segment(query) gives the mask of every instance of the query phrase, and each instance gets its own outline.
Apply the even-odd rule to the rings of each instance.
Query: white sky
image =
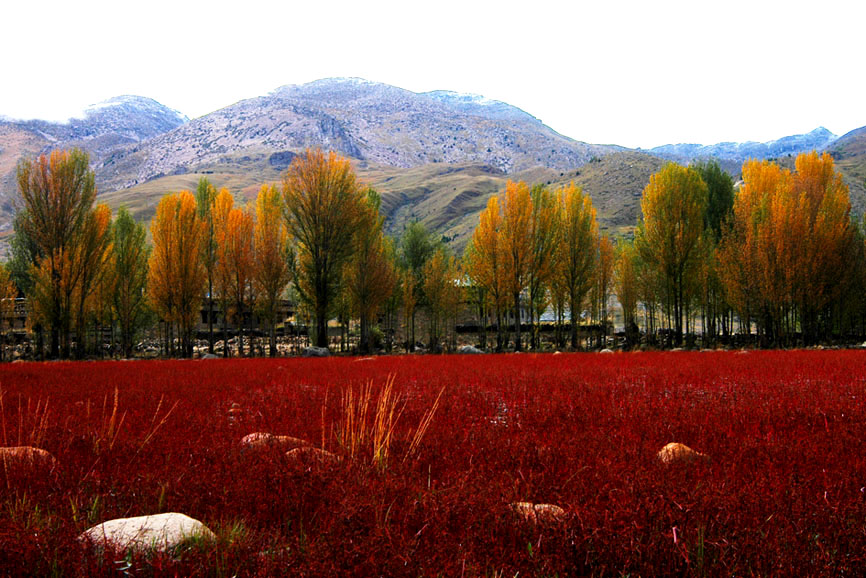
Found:
[[[39,3],[7,2],[0,9],[5,26],[0,34],[0,114],[18,118],[66,119],[88,105],[124,93],[151,97],[194,118],[243,99],[267,93],[283,84],[298,84],[329,76],[356,76],[420,92],[437,89],[476,93],[521,107],[561,133],[579,140],[645,148],[668,143],[768,140],[824,126],[838,134],[866,125],[866,48],[862,31],[866,18],[866,3],[858,0],[790,1],[604,1],[583,2],[438,0],[434,2],[338,0],[332,2],[263,0],[193,2],[154,0],[142,2],[48,0]]]

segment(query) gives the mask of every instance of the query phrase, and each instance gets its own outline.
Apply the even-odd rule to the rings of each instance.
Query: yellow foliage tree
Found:
[[[238,351],[240,356],[244,356],[244,325],[246,315],[251,312],[253,300],[254,252],[254,235],[255,227],[254,220],[249,211],[238,207],[230,209],[223,227],[215,229],[217,278],[228,281],[222,289],[228,293],[228,315],[233,318],[238,331]]]
[[[665,282],[666,293],[674,318],[676,345],[682,344],[683,336],[683,320],[685,316],[689,287],[695,285],[694,281],[700,266],[705,227],[704,222],[708,198],[707,187],[697,170],[669,162],[662,170],[651,176],[650,182],[644,190],[641,202],[642,217],[635,234],[635,245],[645,264],[659,271]]]
[[[353,311],[357,314],[360,322],[360,341],[359,348],[361,353],[368,353],[373,350],[370,338],[371,330],[377,312],[391,295],[397,282],[397,274],[394,262],[387,248],[382,230],[383,220],[379,213],[380,199],[378,193],[372,189],[368,189],[365,194],[365,201],[361,208],[360,220],[354,240],[355,247],[353,256],[348,268],[346,281]]]
[[[337,290],[340,275],[354,248],[352,241],[360,220],[363,194],[349,161],[333,152],[326,155],[320,150],[308,150],[294,159],[283,180],[283,193],[287,228],[298,244],[299,257],[298,282],[299,293],[312,309],[316,320],[316,346],[328,347],[327,321]]]
[[[799,325],[807,342],[815,339],[819,330],[820,316],[832,301],[838,299],[845,280],[851,273],[850,251],[854,238],[847,187],[834,169],[832,156],[812,153],[798,155],[793,173],[771,162],[747,161],[743,168],[744,184],[735,197],[733,222],[723,236],[717,253],[720,276],[729,302],[739,313],[746,329],[756,319],[764,344],[784,342]]]
[[[151,224],[153,247],[149,262],[148,279],[149,295],[153,308],[166,323],[168,352],[174,351],[172,326],[176,326],[181,340],[181,353],[188,356],[192,355],[192,335],[200,309],[202,293],[205,283],[206,271],[201,259],[201,246],[205,238],[205,227],[197,215],[195,198],[188,190],[179,193],[166,195],[161,199]]]
[[[502,211],[502,224],[500,244],[504,266],[502,271],[505,288],[512,305],[516,331],[515,340],[515,351],[522,351],[521,334],[521,293],[528,287],[533,256],[532,221],[533,211],[530,190],[526,183],[508,181],[504,193],[500,195]]]
[[[430,312],[429,326],[430,334],[430,351],[438,351],[441,347],[440,342],[444,332],[448,317],[452,314],[460,300],[460,295],[458,281],[458,268],[454,257],[448,254],[444,248],[439,247],[424,267],[424,293],[427,299]]]
[[[479,225],[475,230],[465,255],[465,270],[472,283],[483,288],[495,312],[497,321],[497,350],[502,350],[504,343],[502,316],[503,308],[509,296],[505,278],[505,257],[501,242],[502,217],[498,197],[494,196],[488,200],[486,208],[481,212]]]
[[[593,284],[598,240],[598,228],[596,218],[596,212],[588,195],[584,194],[581,188],[572,183],[557,191],[559,214],[558,220],[560,224],[558,230],[556,283],[560,286],[555,290],[565,296],[570,315],[571,331],[571,348],[578,349],[578,325],[587,295]]]
[[[276,334],[277,312],[281,297],[291,279],[288,255],[289,239],[282,214],[282,198],[276,186],[263,184],[256,201],[255,244],[255,257],[254,278],[257,297],[257,305],[262,315],[268,322],[269,334],[269,353],[272,358],[276,355]]]

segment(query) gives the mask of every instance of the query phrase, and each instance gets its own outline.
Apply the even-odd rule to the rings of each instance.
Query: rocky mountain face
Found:
[[[187,117],[151,99],[137,96],[119,96],[87,108],[80,118],[71,118],[65,123],[50,122],[41,120],[16,120],[5,117],[0,118],[0,229],[7,225],[12,213],[12,199],[16,192],[15,168],[20,158],[32,157],[51,150],[77,147],[88,151],[95,166],[99,165],[115,151],[137,144],[182,125],[188,121]]]
[[[836,167],[844,176],[849,188],[853,211],[857,216],[866,214],[866,127],[860,127],[838,138],[827,150],[833,156]]]
[[[560,135],[527,113],[507,104],[474,96],[441,91],[421,94],[384,84],[355,79],[326,79],[302,85],[284,86],[265,96],[245,100],[200,118],[105,159],[97,168],[97,176],[109,190],[125,188],[162,176],[194,171],[203,166],[238,161],[238,155],[281,153],[283,158],[309,147],[332,149],[356,160],[394,167],[409,168],[434,163],[480,163],[509,174],[537,166],[566,170],[581,166],[592,158],[618,150],[614,147],[589,145]]]
[[[759,159],[768,159],[797,154],[814,150],[823,150],[833,143],[838,137],[822,126],[806,134],[788,136],[775,140],[762,143],[754,142],[746,142],[742,143],[726,142],[711,145],[685,144],[665,145],[649,149],[649,153],[663,158],[680,162],[686,162],[696,159],[704,159],[713,158],[723,161],[730,161],[739,164],[750,158]]]

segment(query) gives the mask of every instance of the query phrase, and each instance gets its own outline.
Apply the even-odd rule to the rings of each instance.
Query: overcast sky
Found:
[[[839,135],[866,124],[866,48],[861,31],[866,20],[866,3],[855,1],[772,2],[731,0],[726,2],[506,1],[439,0],[435,2],[293,1],[194,2],[153,0],[139,2],[50,0],[38,3],[10,2],[2,6],[0,114],[18,118],[66,119],[88,105],[125,93],[151,97],[193,118],[286,84],[299,84],[331,76],[360,77],[420,92],[441,89],[480,94],[518,106],[563,134],[582,141],[646,148],[667,143],[768,140],[824,126]]]

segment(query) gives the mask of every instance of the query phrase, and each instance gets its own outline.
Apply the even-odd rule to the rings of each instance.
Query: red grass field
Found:
[[[526,576],[791,575],[854,576],[866,574],[866,353],[854,351],[736,352],[385,357],[373,359],[300,359],[13,364],[0,367],[2,398],[2,446],[33,445],[49,450],[60,462],[55,475],[42,479],[0,478],[0,575],[193,575]],[[174,511],[200,519],[217,534],[217,542],[198,542],[167,554],[101,555],[75,541],[80,532],[108,519]],[[387,454],[376,459],[362,426],[347,426],[346,392],[358,399],[365,384],[373,382],[373,402],[391,375],[396,419]],[[242,452],[240,438],[256,430],[299,437],[344,457],[336,467],[309,467],[290,462],[280,451]],[[508,505],[520,501],[555,504],[566,510],[565,521],[533,524],[519,520]],[[710,456],[710,460],[664,466],[655,457],[659,449],[674,440]],[[412,438],[444,389],[428,429],[411,451]],[[233,402],[242,410],[229,418]],[[350,458],[352,440],[360,444]]]

